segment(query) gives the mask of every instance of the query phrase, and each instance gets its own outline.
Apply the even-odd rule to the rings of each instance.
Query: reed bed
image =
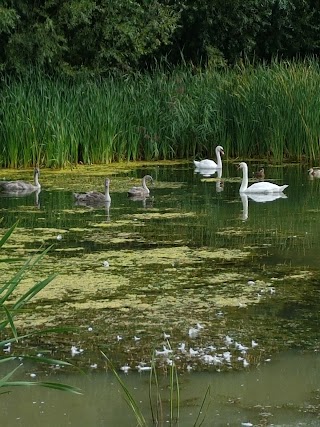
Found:
[[[312,163],[320,160],[319,132],[320,128],[320,99],[318,92],[320,81],[319,64],[315,61],[310,60],[303,62],[276,62],[269,66],[245,66],[234,69],[197,71],[187,67],[165,72],[159,69],[150,74],[100,79],[84,78],[48,77],[37,71],[20,78],[3,76],[0,85],[0,166],[5,167],[25,167],[37,164],[48,167],[62,167],[79,162],[101,164],[113,162],[134,160],[181,159],[213,157],[216,145],[223,145],[229,157],[238,158],[267,158],[271,161],[297,160]]]

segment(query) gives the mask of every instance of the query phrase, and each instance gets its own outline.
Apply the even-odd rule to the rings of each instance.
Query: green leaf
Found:
[[[7,231],[1,239],[0,242],[0,247],[2,247],[11,235],[15,229],[18,223],[18,221],[8,230]]]
[[[13,318],[9,310],[3,305],[2,307],[5,312],[7,316],[7,318],[16,341],[18,341],[18,337],[17,332],[15,326],[13,322]]]

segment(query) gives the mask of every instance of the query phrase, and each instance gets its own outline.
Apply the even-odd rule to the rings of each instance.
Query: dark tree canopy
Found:
[[[0,10],[0,70],[22,72],[33,66],[43,67],[47,72],[104,74],[111,71],[130,72],[147,68],[164,59],[174,65],[182,60],[196,65],[235,64],[241,59],[270,61],[273,57],[292,58],[319,54],[320,32],[320,5],[319,0],[131,0],[3,0]]]

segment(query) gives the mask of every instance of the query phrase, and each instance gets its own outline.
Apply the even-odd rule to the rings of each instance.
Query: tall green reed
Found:
[[[268,66],[261,65],[254,67],[249,64],[233,69],[221,69],[195,70],[187,66],[166,71],[159,67],[148,74],[98,79],[91,78],[49,77],[37,71],[19,78],[3,76],[1,85],[0,110],[0,164],[5,167],[31,166],[37,163],[44,166],[61,167],[79,162],[104,164],[118,161],[213,157],[215,145],[223,145],[228,155],[234,158],[266,157],[278,162],[284,159],[303,160],[311,163],[320,158],[319,133],[319,115],[320,101],[318,94],[320,79],[319,65],[314,59],[302,62],[275,62]]]
[[[149,380],[149,403],[152,425],[157,426],[168,424],[172,427],[180,424],[180,387],[178,371],[174,361],[168,366],[168,383],[166,389],[169,389],[169,398],[163,398],[162,388],[158,374],[155,357],[152,358]],[[144,415],[140,406],[124,381],[119,375],[108,356],[101,350],[102,354],[107,361],[110,368],[118,382],[128,405],[134,416],[138,426],[143,427],[150,425],[147,421],[147,416]],[[193,425],[195,427],[201,426],[204,422],[209,404],[210,387],[208,387],[202,401],[195,421]],[[170,349],[169,341],[168,345]]]

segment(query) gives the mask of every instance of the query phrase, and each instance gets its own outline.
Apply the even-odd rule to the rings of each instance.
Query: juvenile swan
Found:
[[[220,169],[222,168],[222,164],[221,155],[224,155],[224,150],[222,146],[217,146],[215,150],[216,153],[217,163],[212,160],[207,159],[200,161],[194,161],[194,164],[197,169]]]
[[[0,182],[0,191],[9,192],[7,193],[22,192],[28,193],[38,190],[40,190],[41,186],[39,182],[39,178],[40,172],[38,168],[34,168],[34,184],[23,181],[17,180],[19,181],[6,181]]]
[[[245,162],[241,162],[238,167],[238,168],[242,170],[243,176],[242,181],[239,192],[248,194],[253,193],[267,194],[270,193],[279,193],[284,191],[288,186],[289,185],[285,185],[279,186],[275,184],[268,182],[263,182],[255,183],[248,187],[248,167],[246,163]]]
[[[265,178],[265,173],[264,168],[259,169],[261,170],[255,172],[254,175],[255,178],[262,180]]]
[[[109,193],[109,189],[110,181],[107,177],[105,180],[105,192],[104,194],[99,192],[92,191],[85,193],[74,193],[74,196],[77,202],[87,204],[111,203],[111,198]]]
[[[132,188],[128,190],[128,197],[135,197],[137,198],[148,197],[150,193],[150,191],[147,186],[146,184],[146,180],[149,179],[153,184],[153,178],[149,175],[145,175],[142,180],[142,186],[138,187],[132,187]]]

